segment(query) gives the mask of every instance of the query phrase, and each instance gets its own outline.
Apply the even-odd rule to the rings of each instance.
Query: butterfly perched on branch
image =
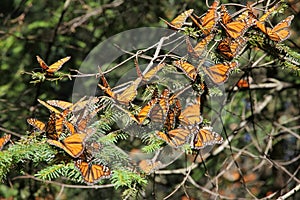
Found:
[[[38,63],[39,61],[40,66],[44,71],[45,69],[46,75],[46,76],[53,77],[55,72],[56,72],[61,68],[63,64],[67,62],[71,57],[70,56],[63,58],[59,60],[53,64],[49,66],[46,64],[44,60],[43,60],[38,56],[36,56]]]
[[[182,13],[170,22],[170,23],[163,19],[162,19],[171,29],[176,30],[180,30],[185,23],[188,17],[189,18],[193,12],[193,9],[189,9],[191,10],[188,10]]]

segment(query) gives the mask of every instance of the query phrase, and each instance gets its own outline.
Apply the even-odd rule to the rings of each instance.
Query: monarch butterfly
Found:
[[[61,132],[59,133],[57,133],[56,128],[56,115],[53,111],[50,115],[48,122],[45,125],[45,123],[34,118],[31,118],[27,119],[27,122],[35,128],[39,130],[39,131],[46,132],[47,139],[48,138],[55,140],[58,140],[59,136]]]
[[[236,39],[235,40],[228,37],[220,41],[217,47],[217,52],[226,59],[228,60],[232,60],[239,52],[242,47],[246,44],[247,40],[243,37],[242,36]]]
[[[40,103],[50,110],[51,114],[47,124],[45,128],[46,133],[47,137],[53,139],[57,140],[59,136],[60,136],[64,129],[64,125],[66,124],[69,130],[73,135],[73,129],[75,128],[71,128],[72,124],[71,125],[68,121],[67,123],[66,116],[72,111],[68,109],[67,109],[62,112],[61,112],[49,104],[39,99],[38,100],[39,104]]]
[[[233,21],[233,20],[231,16],[228,12],[228,11],[224,5],[221,5],[221,20],[223,24],[227,24]]]
[[[11,136],[11,134],[8,134],[4,135],[4,136],[0,138],[0,150],[2,150],[3,146],[10,140]]]
[[[139,165],[139,167],[144,173],[148,174],[152,173],[159,168],[162,164],[160,161],[153,162],[152,160],[147,159],[145,160],[141,160],[138,165]]]
[[[184,72],[190,80],[195,81],[198,74],[197,72],[197,68],[195,67],[191,64],[187,62],[182,60],[177,60],[179,61],[174,61],[173,64],[175,66]]]
[[[203,33],[205,35],[209,35],[212,31],[214,27],[215,27],[218,20],[219,16],[217,12],[217,6],[219,5],[219,1],[215,0],[208,10],[206,14],[202,17],[201,18],[195,15],[194,14],[194,18],[192,15],[190,16],[193,21],[196,25]]]
[[[273,28],[266,27],[262,22],[258,21],[256,22],[256,26],[272,40],[276,42],[281,42],[285,40],[290,36],[290,32],[288,29],[294,17],[294,15],[292,15],[283,20],[279,23]]]
[[[232,21],[228,19],[228,15],[226,14],[227,18],[226,16],[227,19],[224,18],[222,21],[226,22],[221,24],[224,28],[228,36],[229,36],[234,39],[239,38],[237,37],[243,36],[247,29],[254,25],[256,21],[254,14],[252,12],[248,6],[247,9],[247,10],[239,16],[235,19],[237,20]]]
[[[168,89],[164,89],[161,94],[159,99],[158,100],[154,105],[150,111],[149,116],[151,122],[154,122],[162,124],[165,122],[169,108],[169,91]]]
[[[195,149],[201,149],[209,145],[220,144],[223,142],[223,138],[217,133],[212,131],[212,127],[204,127],[200,129],[196,128],[196,133],[194,133],[191,142],[191,147]]]
[[[179,120],[182,126],[183,125],[185,127],[202,123],[203,119],[200,112],[200,97],[197,97],[197,102],[194,104],[188,105],[181,113],[179,117]]]
[[[175,30],[180,30],[185,23],[188,17],[190,17],[193,12],[193,9],[190,9],[182,13],[170,22],[170,23],[163,19],[162,20],[171,28]]]
[[[150,112],[158,100],[157,94],[157,90],[156,92],[155,90],[152,96],[152,99],[143,107],[135,118],[137,119],[139,124],[142,124],[146,118],[150,117]]]
[[[73,104],[73,103],[61,100],[47,100],[46,102],[52,106],[54,106],[60,108],[64,110],[69,109],[75,112],[83,109],[89,104],[96,104],[99,100],[99,98],[97,97],[92,97],[87,100],[83,100],[86,98],[84,97],[80,99],[80,100]]]
[[[34,118],[28,118],[27,121],[28,124],[32,125],[32,126],[40,131],[45,131],[46,124],[45,123]]]
[[[48,122],[47,122],[45,127],[46,137],[54,140],[58,140],[61,133],[56,131],[57,129],[60,130],[60,127],[57,128],[56,125],[56,114],[53,112],[51,112]]]
[[[38,56],[36,56],[37,60],[39,63],[42,69],[44,69],[46,71],[46,75],[53,76],[55,72],[59,70],[62,66],[65,63],[71,58],[70,56],[63,58],[59,60],[53,64],[49,66]]]
[[[157,131],[155,132],[156,136],[157,136],[161,139],[168,143],[171,147],[177,148],[185,144],[188,140],[191,135],[191,134],[190,130],[182,128],[183,127],[178,127],[178,128],[171,130],[167,132],[166,133],[161,131]]]
[[[139,76],[140,77],[145,81],[150,81],[153,76],[165,66],[165,63],[161,63],[157,65],[151,69],[143,75],[139,67],[137,60],[135,60],[135,64],[137,73]]]
[[[166,119],[164,124],[164,128],[168,131],[175,128],[177,124],[178,120],[179,122],[179,117],[181,113],[181,104],[178,98],[173,98],[173,95],[169,100],[169,104],[170,104]]]
[[[197,60],[202,55],[210,41],[214,38],[215,34],[212,34],[212,33],[208,35],[207,36],[200,40],[201,41],[197,43],[195,47],[192,47],[191,42],[190,42],[188,37],[186,37],[186,41],[187,45],[188,53],[192,55],[192,57],[196,58]]]
[[[65,138],[62,142],[54,140],[48,139],[47,142],[52,145],[56,146],[62,149],[71,156],[75,158],[79,157],[82,153],[84,150],[84,141],[86,138],[86,134],[80,134],[76,133]]]
[[[216,65],[209,67],[203,67],[204,72],[206,73],[215,84],[220,84],[224,83],[228,79],[229,73],[230,71],[238,66],[238,63],[236,62],[228,62],[230,63],[225,62],[225,63],[216,64]]]
[[[137,94],[137,88],[139,85],[142,79],[143,78],[137,78],[134,82],[133,80],[132,84],[127,87],[121,94],[117,94],[112,91],[104,75],[102,75],[101,78],[103,85],[99,84],[98,85],[101,89],[111,97],[119,102],[119,103],[128,105],[131,101],[133,101]]]
[[[110,178],[111,174],[111,171],[107,166],[98,164],[92,164],[91,161],[89,162],[84,161],[80,159],[74,162],[76,167],[80,172],[82,176],[85,183],[89,185],[92,185],[96,183],[101,179],[106,178]]]

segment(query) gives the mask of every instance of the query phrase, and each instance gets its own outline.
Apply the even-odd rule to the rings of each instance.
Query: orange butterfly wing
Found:
[[[75,162],[75,165],[81,173],[82,176],[85,183],[86,183],[89,185],[95,184],[96,183],[101,179],[105,178],[109,178],[111,176],[111,172],[109,168],[107,166],[96,164],[89,163],[81,160],[79,160]]]
[[[194,81],[196,78],[198,74],[197,73],[197,68],[195,67],[191,64],[187,62],[182,60],[178,60],[173,62],[174,66],[175,66],[184,72],[190,80]]]
[[[196,134],[195,133],[192,139],[192,148],[197,149],[201,149],[209,145],[220,144],[223,142],[223,138],[218,134],[219,133],[213,132],[211,127],[204,127],[199,130],[198,130]]]
[[[67,62],[71,57],[69,56],[64,58],[63,58],[54,63],[55,64],[50,65],[46,71],[49,73],[53,73],[57,71],[61,68],[63,64]]]
[[[233,20],[231,16],[228,12],[225,6],[223,5],[221,5],[221,19],[223,24],[227,24],[233,21]]]
[[[274,27],[273,29],[265,26],[266,25],[261,22],[257,21],[256,24],[256,26],[272,40],[277,42],[281,42],[288,38],[290,36],[290,32],[288,29],[294,17],[294,15],[292,15],[283,20]]]
[[[153,122],[164,124],[164,123],[166,119],[169,108],[169,102],[168,104],[169,98],[169,91],[168,89],[164,89],[160,96],[160,97],[158,100],[158,102],[156,102],[150,111],[149,116],[149,117],[152,123]]]
[[[217,22],[219,17],[217,10],[217,6],[219,5],[219,1],[215,0],[211,6],[210,7],[208,11],[204,16],[200,18],[196,16],[195,17],[197,18],[195,18],[192,16],[190,16],[193,21],[200,29],[204,34],[205,35],[207,35],[211,33]]]
[[[205,73],[206,73],[215,84],[221,84],[227,81],[229,74],[229,72],[238,66],[238,63],[236,62],[231,62],[229,63],[223,63],[217,64],[213,66],[209,67],[205,67],[203,68]]]
[[[165,63],[160,63],[162,64],[159,64],[147,72],[143,77],[144,80],[149,81],[150,81],[153,76],[165,66]]]
[[[181,114],[181,104],[179,100],[180,99],[175,98],[174,99],[173,96],[169,99],[170,108],[169,108],[165,122],[164,127],[167,131],[169,131],[175,128],[177,124],[179,117]]]
[[[102,79],[103,86],[100,84],[97,85],[106,93],[111,97],[119,102],[123,104],[127,104],[131,102],[136,97],[137,93],[137,89],[142,79],[143,78],[137,78],[134,82],[133,80],[132,84],[127,87],[121,94],[117,94],[112,91],[107,81],[103,75],[102,75],[101,79]]]
[[[256,21],[255,17],[250,7],[247,7],[247,10],[237,17],[234,21],[223,24],[221,25],[224,27],[227,34],[229,36],[234,39],[244,35],[244,34],[251,26],[255,25]]]
[[[220,41],[217,47],[217,52],[226,59],[228,60],[232,60],[239,52],[242,47],[246,44],[247,40],[243,37],[240,37],[236,39],[235,40],[230,38],[226,38]]]
[[[52,74],[60,69],[64,63],[65,63],[71,58],[70,56],[63,58],[59,60],[53,64],[49,66],[38,56],[36,56],[37,60],[42,68],[48,72],[50,74]]]
[[[132,84],[127,87],[121,94],[116,94],[116,98],[118,102],[125,104],[127,104],[134,100],[135,96],[136,98],[137,93],[137,89],[142,79],[143,78],[137,78],[136,80],[132,82]]]
[[[28,124],[32,125],[32,126],[40,131],[45,131],[45,127],[46,127],[45,123],[42,122],[34,118],[31,118],[27,119]]]
[[[197,98],[197,103],[187,106],[181,113],[179,117],[179,120],[182,125],[186,127],[188,127],[188,126],[202,123],[203,119],[200,112],[200,97]]]
[[[171,130],[166,133],[160,131],[156,131],[155,133],[158,137],[166,142],[171,146],[175,148],[179,147],[185,144],[190,136],[191,136],[191,132],[188,129],[178,128],[177,129]]]
[[[182,13],[170,22],[170,23],[163,19],[162,20],[171,28],[175,30],[177,30],[181,29],[184,24],[186,21],[188,17],[190,17],[193,12],[193,9],[190,9]]]
[[[10,140],[11,136],[11,134],[8,134],[4,135],[4,136],[0,138],[0,150],[2,150],[3,146]]]
[[[104,85],[98,84],[98,85],[104,92],[114,99],[116,99],[116,95],[111,89],[104,75],[101,76],[102,84]]]
[[[42,69],[47,70],[49,69],[49,66],[44,62],[46,61],[42,60],[39,56],[36,56],[37,60],[39,63]]]
[[[54,140],[58,140],[60,135],[59,134],[61,133],[58,134],[56,130],[56,114],[53,112],[51,112],[49,119],[45,127],[46,137]]]
[[[290,31],[288,29],[294,17],[294,15],[292,15],[283,20],[274,27],[273,29],[269,30],[269,32],[267,34],[270,39],[274,41],[281,42],[287,39],[290,35]]]
[[[67,109],[71,107],[72,105],[73,107],[73,103],[65,101],[59,100],[47,100],[46,102],[52,106],[53,106],[63,109]]]
[[[136,117],[140,125],[141,124],[142,124],[146,118],[150,117],[150,112],[153,107],[158,100],[158,98],[157,97],[153,97],[140,111],[137,116],[138,117]]]
[[[86,134],[74,134],[70,136],[69,136],[66,138],[61,142],[54,140],[52,140],[48,139],[47,142],[52,145],[56,146],[62,149],[71,156],[75,158],[80,156],[82,153],[84,149],[84,141],[86,137]]]

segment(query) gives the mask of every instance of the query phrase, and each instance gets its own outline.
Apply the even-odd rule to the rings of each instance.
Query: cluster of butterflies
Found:
[[[76,168],[80,171],[85,183],[89,184],[93,184],[102,179],[111,177],[111,172],[110,168],[102,164],[96,164],[93,153],[98,151],[101,147],[101,143],[87,141],[94,131],[89,125],[92,120],[95,116],[102,108],[101,106],[95,106],[91,108],[88,108],[89,105],[95,105],[99,100],[96,96],[87,100],[82,99],[74,104],[69,102],[58,100],[49,100],[46,102],[39,100],[37,101],[50,110],[50,116],[48,122],[45,123],[35,118],[31,118],[27,119],[27,122],[40,132],[46,132],[47,143],[63,149],[74,161]]]
[[[190,25],[187,20],[192,19],[192,26],[197,27],[201,36],[199,41],[194,47],[189,39],[186,39],[187,49],[187,54],[198,61],[204,73],[215,84],[221,84],[227,81],[230,71],[238,66],[237,61],[232,61],[240,52],[247,42],[246,32],[251,28],[259,30],[271,40],[279,43],[290,36],[289,27],[293,16],[288,17],[272,28],[268,27],[265,22],[269,16],[279,8],[279,3],[270,9],[259,18],[254,15],[251,6],[248,6],[244,12],[234,18],[229,13],[224,5],[219,8],[219,1],[214,1],[206,13],[201,17],[196,16],[191,9],[184,12],[170,22],[165,21],[171,29],[181,30]],[[200,109],[200,94],[196,95],[191,103],[182,108],[182,102],[179,97],[182,93],[178,92],[173,93],[168,87],[159,91],[157,86],[152,92],[151,97],[136,113],[129,110],[138,94],[138,89],[141,83],[147,84],[159,71],[165,67],[166,63],[162,62],[142,73],[136,60],[135,64],[138,77],[120,93],[114,92],[103,74],[101,76],[101,84],[98,84],[99,88],[113,100],[115,105],[127,114],[133,123],[139,126],[144,126],[150,121],[154,128],[153,135],[174,148],[178,148],[187,144],[192,149],[199,150],[211,145],[223,143],[223,139],[221,135],[213,131],[211,126],[204,124]],[[74,161],[76,167],[81,173],[84,181],[88,184],[93,184],[103,178],[109,178],[112,172],[110,167],[96,162],[93,153],[102,147],[98,142],[88,142],[88,138],[95,132],[88,126],[91,121],[104,106],[100,106],[89,109],[84,109],[89,105],[95,105],[99,100],[99,96],[86,100],[82,99],[75,104],[60,100],[38,101],[47,108],[51,113],[47,124],[34,118],[27,119],[28,123],[40,131],[45,132],[48,143],[64,150]],[[217,45],[217,52],[228,61],[210,66],[205,66],[203,57],[208,45],[215,37],[219,31],[220,26],[225,36]],[[198,68],[187,61],[181,59],[173,61],[172,65],[184,73],[186,77],[194,83],[198,80],[199,74]],[[48,76],[52,76],[71,57],[63,58],[49,66],[37,55],[37,60]],[[158,167],[159,162],[153,163],[143,159],[139,164],[140,168],[147,172],[152,172],[154,168]],[[202,81],[200,87],[203,91],[206,86]]]
[[[203,120],[200,111],[200,95],[195,99],[195,103],[187,106],[182,110],[180,99],[179,101],[180,92],[170,95],[170,91],[167,87],[159,94],[157,87],[154,90],[150,100],[143,106],[137,114],[133,114],[128,110],[119,106],[130,118],[133,121],[138,125],[144,125],[150,120],[152,127],[159,127],[160,130],[155,130],[155,135],[173,147],[177,148],[185,144],[190,144],[192,149],[201,149],[208,145],[212,145],[218,143],[222,143],[223,139],[218,133],[212,131],[212,127],[202,125]],[[123,92],[115,94],[112,90],[104,75],[101,76],[101,80],[102,84],[97,85],[108,95],[113,99],[116,105],[123,105],[128,107],[133,102],[137,95],[137,89],[142,81],[146,83],[151,80],[154,75],[165,66],[165,62],[155,66],[143,75],[136,60],[135,64],[139,77],[133,81],[129,86],[125,88]]]
[[[187,38],[187,47],[189,55],[193,58],[199,59],[204,56],[205,51],[208,45],[215,37],[218,33],[222,32],[222,38],[218,43],[216,50],[218,54],[222,56],[227,61],[208,68],[203,68],[204,72],[211,78],[213,82],[218,84],[223,83],[227,80],[229,72],[237,66],[237,62],[229,62],[238,56],[238,54],[242,52],[249,38],[246,34],[249,30],[257,30],[253,32],[257,34],[259,31],[266,35],[269,39],[275,42],[281,42],[287,39],[290,35],[289,27],[294,17],[293,15],[287,17],[272,28],[267,26],[266,21],[270,15],[277,11],[281,7],[279,3],[276,4],[264,13],[260,18],[256,17],[252,7],[248,5],[243,13],[233,18],[225,6],[221,4],[219,12],[219,1],[215,0],[213,3],[205,14],[201,17],[194,14],[192,9],[185,11],[170,22],[162,19],[171,29],[178,30],[185,30],[185,27],[194,27],[200,33],[200,40],[194,47]],[[188,73],[190,78],[194,79],[196,75],[196,69],[189,63],[181,61],[177,61],[176,66],[189,69]],[[186,21],[191,18],[192,24]]]

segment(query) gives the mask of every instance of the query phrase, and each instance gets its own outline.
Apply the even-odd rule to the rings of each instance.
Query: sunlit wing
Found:
[[[61,68],[63,64],[67,62],[71,57],[69,56],[64,58],[63,58],[59,60],[53,64],[49,66],[49,67],[46,71],[50,73],[53,73],[57,71]]]
[[[2,149],[6,143],[10,140],[11,136],[11,134],[8,134],[4,135],[4,136],[0,138],[0,150],[2,150]]]
[[[133,101],[137,94],[137,89],[139,85],[142,80],[142,78],[138,78],[129,85],[122,93],[118,94],[112,91],[107,81],[103,75],[101,77],[103,85],[99,84],[98,85],[101,89],[111,97],[119,102],[119,103],[126,104],[131,103],[129,102]]]
[[[224,5],[221,5],[221,19],[223,24],[227,24],[233,21],[233,20],[231,16],[228,11]]]
[[[205,51],[210,41],[214,38],[215,34],[211,33],[203,38],[197,43],[195,47],[194,48],[189,40],[189,37],[186,37],[187,48],[188,52],[193,58],[198,59]]]
[[[190,17],[193,12],[193,9],[190,9],[182,13],[170,22],[170,23],[163,19],[162,20],[171,28],[175,30],[180,30],[185,23],[188,17]]]
[[[165,63],[160,63],[162,64],[159,64],[154,67],[147,72],[143,77],[144,80],[149,81],[150,81],[152,77],[156,75],[156,73],[162,69],[165,65]]]
[[[158,100],[158,98],[154,96],[153,96],[151,100],[142,108],[136,117],[140,125],[141,124],[142,124],[146,118],[150,117],[150,112]]]
[[[191,64],[187,62],[182,60],[178,60],[173,62],[174,66],[175,66],[184,72],[189,79],[193,81],[195,80],[198,74],[197,73],[197,68],[195,67]]]
[[[290,35],[290,31],[288,30],[292,21],[294,17],[294,15],[292,15],[283,20],[274,27],[273,29],[265,26],[262,22],[257,22],[256,25],[260,30],[264,33],[272,40],[277,42],[281,42],[287,39]]]
[[[200,112],[200,97],[198,97],[196,103],[189,105],[182,111],[179,117],[179,120],[182,126],[183,125],[184,127],[188,127],[192,125],[193,126],[202,123],[203,119]]]
[[[191,135],[191,132],[187,129],[179,128],[175,128],[177,129],[171,130],[165,133],[160,131],[157,131],[155,132],[156,136],[163,140],[171,146],[175,148],[179,147],[187,143],[188,139]]]
[[[49,104],[39,99],[37,99],[38,102],[44,106],[49,109],[49,111],[53,112],[57,114],[60,114],[61,112]]]
[[[191,144],[192,148],[197,149],[201,149],[209,145],[219,144],[223,143],[223,140],[222,135],[221,137],[219,133],[213,132],[211,127],[204,127],[202,128],[196,132],[192,138]]]
[[[228,37],[220,41],[217,47],[217,52],[226,59],[229,60],[231,60],[237,56],[242,48],[245,46],[247,41],[246,38],[242,37],[240,37],[236,39],[235,40]]]
[[[67,137],[61,142],[54,140],[52,140],[48,139],[47,142],[52,145],[56,146],[62,149],[71,156],[75,158],[81,155],[84,149],[84,141],[86,137],[86,134],[74,134],[72,135]]]
[[[116,100],[121,103],[127,104],[133,101],[135,98],[137,94],[137,89],[142,79],[143,78],[138,78],[130,84],[121,94],[116,94],[115,97],[116,95]]]
[[[27,120],[28,124],[32,125],[32,126],[40,131],[45,131],[45,127],[46,127],[45,123],[34,118],[30,118],[28,119]]]
[[[193,21],[198,28],[202,31],[204,35],[207,35],[211,33],[213,29],[216,25],[219,18],[219,15],[217,11],[217,6],[219,5],[219,1],[215,0],[208,10],[206,14],[202,17],[201,18],[196,16],[190,16]]]
[[[254,15],[250,9],[251,8],[247,7],[247,10],[240,15],[234,20],[225,24],[222,24],[228,36],[234,39],[235,39],[244,35],[244,34],[251,26],[255,25],[256,20],[257,21]]]
[[[53,64],[49,66],[46,64],[44,60],[43,60],[38,56],[36,56],[37,60],[42,68],[45,70],[46,70],[47,73],[52,74],[60,69],[64,63],[65,63],[71,58],[70,56],[63,58],[59,60]]]
[[[227,81],[229,74],[229,72],[238,66],[238,63],[236,62],[232,62],[228,63],[223,63],[217,64],[213,66],[209,67],[204,67],[203,69],[204,71],[215,84],[221,84]]]
[[[161,94],[158,100],[154,105],[150,111],[149,117],[151,121],[151,122],[162,123],[162,124],[164,123],[167,116],[168,111],[169,107],[169,91],[168,89],[164,89]]]
[[[104,178],[109,178],[111,175],[111,170],[106,166],[105,165],[93,164],[91,162],[87,162],[82,160],[78,160],[75,162],[75,166],[77,167],[81,174],[85,183],[89,185],[92,185],[96,183],[100,180]]]

